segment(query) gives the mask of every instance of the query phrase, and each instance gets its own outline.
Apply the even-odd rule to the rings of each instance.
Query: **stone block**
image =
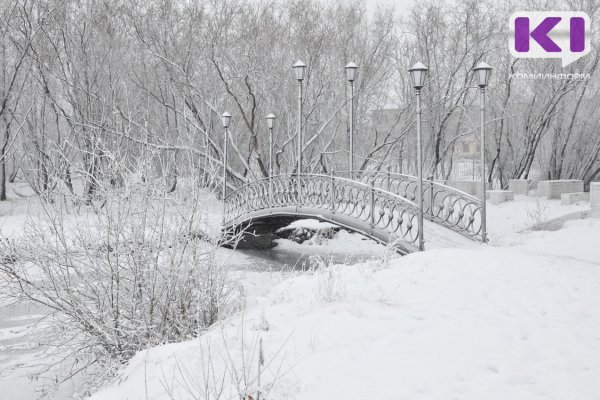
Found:
[[[476,196],[479,190],[478,189],[479,182],[478,181],[470,180],[461,180],[457,181],[453,181],[448,185],[464,192],[474,196]]]
[[[600,219],[600,182],[593,182],[591,183],[590,184],[590,199],[592,212],[592,216],[595,217],[599,217]]]
[[[512,191],[498,190],[489,190],[491,191],[487,191],[489,198],[490,203],[496,205],[503,203],[507,201],[514,200],[514,194]]]
[[[539,197],[546,197],[548,196],[549,186],[549,181],[540,181],[537,183],[536,196]]]
[[[481,198],[481,187],[482,189],[481,181],[473,180],[462,180],[458,181],[449,181],[447,185],[462,191],[477,198]],[[486,183],[486,190],[489,189],[489,183]],[[487,196],[489,199],[489,194]]]
[[[539,181],[537,188],[537,197],[546,197],[549,199],[560,199],[563,193],[574,193],[583,192],[583,180],[550,180],[548,181]]]
[[[475,196],[480,199],[482,198],[482,194],[481,196],[482,191],[482,187],[481,182],[477,181],[476,189],[475,192]],[[488,194],[490,187],[489,182],[486,182],[486,198],[489,198],[489,194]]]
[[[590,197],[590,194],[585,192],[578,192],[576,193],[565,193],[561,194],[561,204],[564,205],[570,205],[583,201],[589,201]]]
[[[516,195],[528,195],[529,193],[529,184],[528,180],[524,179],[510,179],[509,182],[509,190],[513,192]]]

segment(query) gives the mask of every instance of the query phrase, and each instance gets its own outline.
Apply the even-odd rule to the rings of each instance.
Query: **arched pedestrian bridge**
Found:
[[[405,254],[418,250],[419,226],[418,222],[419,206],[414,202],[418,200],[418,181],[416,177],[384,172],[362,172],[327,175],[318,174],[282,175],[261,179],[247,184],[228,194],[224,201],[223,228],[229,234],[257,225],[267,226],[273,231],[297,219],[311,218],[332,223],[341,227],[361,234],[383,244],[390,244],[400,253]],[[481,228],[481,201],[471,195],[436,182],[423,181],[423,211],[425,219],[476,241]]]

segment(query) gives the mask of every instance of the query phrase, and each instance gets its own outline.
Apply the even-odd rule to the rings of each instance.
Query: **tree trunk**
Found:
[[[6,191],[6,163],[4,158],[3,157],[1,162],[0,160],[0,201],[4,201],[7,200]],[[4,157],[4,154],[0,155]]]

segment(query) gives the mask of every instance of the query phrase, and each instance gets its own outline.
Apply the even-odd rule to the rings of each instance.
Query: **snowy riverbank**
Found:
[[[579,219],[566,222],[559,230],[515,233],[529,206],[524,202],[516,202],[504,207],[492,207],[491,220],[502,226],[495,246],[472,246],[467,249],[437,249],[384,262],[373,261],[352,266],[334,266],[285,279],[243,313],[223,321],[197,340],[154,348],[138,353],[112,384],[94,396],[92,400],[123,399],[172,399],[205,398],[203,393],[211,391],[211,398],[235,398],[239,392],[255,393],[257,389],[257,345],[259,338],[264,342],[265,364],[262,374],[262,398],[271,399],[489,399],[592,399],[600,392],[600,291],[600,219]],[[546,201],[549,217],[558,216],[557,205]]]

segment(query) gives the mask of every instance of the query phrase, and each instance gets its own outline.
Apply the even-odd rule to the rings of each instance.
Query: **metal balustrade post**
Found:
[[[429,212],[430,220],[433,221],[434,213],[434,189],[433,176],[431,176],[429,181],[430,187],[430,208]]]
[[[419,230],[418,235],[418,247],[419,251],[424,250],[423,214],[423,186],[422,167],[423,169],[422,152],[421,123],[421,90],[424,86],[428,70],[426,66],[419,62],[417,62],[414,66],[408,69],[413,86],[416,91],[416,110],[417,150],[418,188],[418,226]]]
[[[391,191],[390,174],[391,174],[390,169],[391,171],[391,166],[388,165],[387,170],[386,182],[387,186],[386,187],[387,191]]]
[[[481,239],[483,243],[487,243],[486,222],[486,187],[485,164],[485,87],[480,87],[480,120],[481,130],[480,134],[481,138],[480,149],[481,177],[482,191],[482,195],[481,199],[482,203],[481,214]]]
[[[371,230],[374,226],[375,222],[374,212],[375,214],[375,180],[376,179],[372,178],[370,184],[371,184],[370,195],[370,222]]]
[[[350,80],[350,88],[351,92],[350,103],[350,119],[349,140],[349,161],[350,179],[354,179],[354,82]]]
[[[302,159],[303,137],[302,104],[302,97],[303,89],[302,80],[298,80],[298,130],[297,161],[297,207],[300,207],[301,203],[301,181]]]
[[[349,149],[348,160],[350,175],[350,179],[353,179],[354,167],[354,82],[357,77],[358,66],[355,63],[351,62],[345,66],[346,78],[350,84],[350,102],[349,119],[350,117],[349,126]]]
[[[418,166],[418,205],[419,209],[418,218],[418,227],[419,231],[418,240],[418,247],[420,251],[424,250],[423,214],[423,188],[422,169],[423,165],[422,158],[422,150],[421,127],[421,91],[420,88],[416,90],[416,109],[417,119],[416,123],[417,133],[417,160]]]
[[[474,74],[477,80],[477,84],[480,89],[480,146],[481,198],[481,239],[483,243],[487,243],[486,210],[486,189],[485,158],[485,112],[486,88],[490,82],[490,79],[493,68],[486,63],[482,61],[473,70]]]
[[[330,175],[330,208],[332,213],[335,213],[335,186],[334,171],[332,167]]]
[[[225,128],[224,146],[223,153],[223,184],[222,189],[223,195],[222,193],[223,199],[223,221],[225,221],[226,215],[226,208],[227,186],[227,174],[228,152],[228,128]]]
[[[272,182],[273,172],[273,128],[271,125],[269,128],[269,201],[270,207],[274,207]]]

